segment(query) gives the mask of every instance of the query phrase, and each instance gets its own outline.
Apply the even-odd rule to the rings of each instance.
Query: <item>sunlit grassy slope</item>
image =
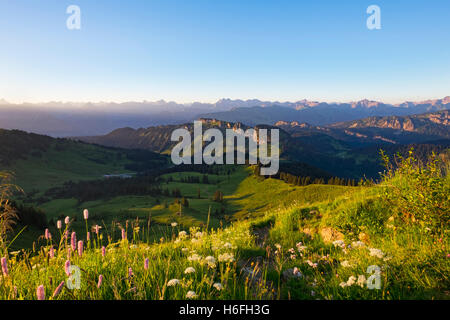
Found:
[[[66,181],[90,180],[100,178],[106,174],[124,173],[129,171],[124,169],[124,165],[131,163],[122,152],[92,145],[66,141],[63,148],[58,148],[53,144],[47,151],[29,155],[24,159],[20,159],[16,161],[11,165],[1,167],[0,169],[14,172],[16,176],[16,184],[29,193],[36,191],[39,193],[53,187],[60,185]]]
[[[221,228],[187,228],[189,221],[171,225],[175,220],[167,213],[161,213],[158,217],[165,217],[167,224],[163,229],[160,224],[158,237],[149,237],[147,221],[135,221],[102,227],[98,235],[92,232],[90,242],[86,239],[82,212],[78,212],[66,228],[72,232],[74,225],[79,224],[76,235],[83,249],[70,250],[71,232],[67,243],[58,247],[60,230],[52,230],[53,240],[40,239],[45,248],[33,253],[9,252],[7,256],[9,274],[3,277],[0,286],[0,299],[37,299],[36,288],[43,285],[46,299],[311,299],[449,299],[450,275],[448,221],[444,221],[444,228],[402,216],[403,208],[395,197],[391,202],[385,193],[395,186],[413,186],[400,192],[407,198],[419,190],[431,203],[445,196],[449,188],[448,179],[433,178],[435,183],[428,189],[421,190],[417,181],[411,180],[414,175],[400,175],[387,179],[384,184],[367,187],[341,187],[323,186],[293,187],[279,181],[254,179],[241,172],[243,180],[235,190],[230,187],[226,199],[236,206],[254,207],[258,215]],[[81,268],[80,289],[71,290],[64,285],[69,281],[64,269],[65,262]],[[96,224],[98,206],[92,201],[87,222],[89,228]],[[141,200],[142,208],[127,209],[135,214],[140,210],[158,210],[157,206],[149,206]],[[281,199],[280,189],[290,193],[287,201],[274,204]],[[136,198],[111,203],[111,210],[121,202],[139,203]],[[448,203],[429,206],[430,210],[440,206],[448,216]],[[266,190],[266,199],[254,196],[257,190]],[[55,249],[52,255],[49,248],[53,245]],[[56,287],[64,281],[60,291]]]

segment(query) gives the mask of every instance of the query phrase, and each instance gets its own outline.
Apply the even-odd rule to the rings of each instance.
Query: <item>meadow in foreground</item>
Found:
[[[440,163],[436,157],[423,166],[411,156],[399,160],[398,168],[394,169],[386,157],[387,170],[381,182],[329,200],[310,203],[293,203],[288,207],[270,210],[260,217],[236,222],[224,228],[191,228],[187,230],[175,222],[168,225],[160,240],[156,242],[147,241],[149,224],[131,220],[124,224],[107,228],[89,224],[89,211],[79,213],[86,223],[86,232],[82,234],[73,232],[70,218],[57,222],[58,234],[51,234],[48,230],[42,235],[47,245],[32,250],[8,251],[9,244],[1,240],[2,274],[0,280],[0,299],[280,299],[449,299],[450,250],[448,237],[450,180],[448,174],[448,159]],[[2,237],[7,227],[8,213],[5,209],[2,214]],[[120,240],[115,240],[114,233],[120,233]],[[2,199],[2,207],[7,208],[6,199]]]

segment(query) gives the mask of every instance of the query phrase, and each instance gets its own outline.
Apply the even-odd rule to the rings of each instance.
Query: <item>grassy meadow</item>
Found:
[[[55,219],[57,224],[44,231],[30,230],[9,241],[1,241],[2,272],[0,280],[0,299],[167,299],[325,299],[329,300],[352,299],[449,299],[450,252],[448,226],[450,212],[448,162],[440,163],[435,159],[426,165],[420,164],[412,156],[401,160],[399,168],[392,168],[386,158],[388,168],[381,183],[355,187],[324,185],[293,186],[277,179],[263,179],[252,175],[250,168],[239,167],[231,174],[208,175],[210,184],[185,183],[181,179],[199,174],[194,172],[173,173],[163,176],[169,189],[179,189],[190,205],[181,209],[172,196],[164,198],[127,196],[80,203],[75,199],[54,199],[42,205],[50,219]],[[21,238],[36,236],[30,249],[14,249]],[[214,201],[214,192],[223,191],[223,202]],[[224,207],[224,212],[216,215],[214,210]],[[84,215],[85,208],[90,210]]]

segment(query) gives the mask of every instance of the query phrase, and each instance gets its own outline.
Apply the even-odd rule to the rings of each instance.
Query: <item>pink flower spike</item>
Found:
[[[76,251],[76,247],[77,249],[76,245],[77,241],[76,243],[76,232],[72,232],[71,239],[71,245],[72,251]]]
[[[54,258],[54,250],[53,246],[51,247],[50,248],[50,253],[49,251],[50,258]]]
[[[103,245],[102,247],[102,257],[105,257],[106,253],[106,249]]]
[[[2,271],[5,276],[8,276],[9,273],[8,268],[7,261],[6,257],[2,257],[1,259],[1,263]]]
[[[90,241],[90,232],[87,232],[87,241]]]
[[[67,276],[70,276],[70,268],[71,264],[69,260],[68,259],[65,263],[65,271]]]
[[[83,241],[81,240],[79,241],[78,242],[78,255],[81,257],[83,253]]]
[[[64,221],[66,225],[68,225],[70,221],[69,215],[68,217],[67,215]]]
[[[126,235],[126,230],[124,229],[122,229],[122,240],[126,240],[127,236]]]
[[[50,237],[50,234],[48,229],[45,229],[45,231],[44,236],[47,241]]]
[[[133,276],[133,272],[131,267],[129,267],[128,274],[129,277],[131,278]]]
[[[41,286],[38,286],[36,293],[37,293],[37,299],[40,300],[45,300],[45,290],[43,285],[39,285]]]
[[[62,224],[61,220],[58,220],[57,223],[57,228],[60,229],[62,228]]]
[[[99,275],[98,284],[97,283],[97,288],[100,288],[102,284],[103,280],[103,275]]]
[[[144,264],[144,269],[147,270],[148,270],[149,266],[149,260],[150,259],[146,258]]]
[[[64,285],[64,281],[62,281],[55,290],[52,296],[53,299],[57,297],[61,292]]]
[[[88,220],[89,213],[87,209],[84,209],[83,214],[85,220]]]

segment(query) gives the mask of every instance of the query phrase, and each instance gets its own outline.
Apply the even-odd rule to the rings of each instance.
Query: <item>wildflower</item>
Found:
[[[198,297],[198,295],[193,291],[188,291],[186,295],[186,298],[189,299],[194,299]]]
[[[45,300],[45,290],[43,285],[39,285],[41,286],[38,286],[37,290],[36,294],[37,292],[37,299],[40,300]]]
[[[52,245],[50,248],[49,254],[50,256],[50,258],[54,258],[54,249]]]
[[[344,261],[342,261],[341,264],[343,267],[348,268],[352,267],[352,265],[346,260]]]
[[[187,274],[195,273],[195,269],[193,267],[189,267],[185,269],[184,273]]]
[[[365,245],[365,243],[361,241],[355,241],[357,242],[352,242],[352,247],[357,248],[364,247]]]
[[[148,270],[149,266],[149,260],[147,257],[144,262],[144,269],[147,270]]]
[[[98,283],[97,284],[97,285],[98,290],[101,286],[103,281],[103,275],[99,275]]]
[[[231,249],[232,248],[232,244],[228,242],[226,242],[223,246],[223,248],[227,249]]]
[[[224,288],[223,287],[221,283],[214,283],[213,287],[217,290],[220,291]]]
[[[123,227],[121,232],[122,240],[126,240],[127,238],[126,231]]]
[[[194,235],[196,238],[201,238],[203,235],[203,233],[199,231]]]
[[[234,255],[231,253],[226,253],[219,255],[218,260],[221,262],[233,262],[234,260]]]
[[[307,260],[306,263],[313,268],[317,268],[318,264],[316,263],[311,262],[313,261]]]
[[[297,277],[301,277],[303,276],[300,270],[296,267],[294,267],[293,270],[293,275]]]
[[[346,282],[342,282],[338,285],[340,285],[340,287],[344,288],[348,286]]]
[[[129,267],[128,272],[128,276],[130,279],[133,275],[133,272],[131,267]]]
[[[447,258],[450,258],[450,252],[448,255],[447,253]]]
[[[276,245],[275,243],[275,247],[279,250],[281,250],[281,245],[277,243]]]
[[[291,260],[295,260],[296,259],[296,255],[295,254],[291,254],[293,255],[290,255]]]
[[[373,248],[369,248],[370,254],[370,256],[374,256],[380,258],[380,259],[384,257],[385,254],[379,249]]]
[[[71,245],[72,251],[75,251],[76,249],[76,232],[72,232],[71,237]]]
[[[79,241],[78,242],[78,255],[81,257],[83,253],[83,241],[81,240]]]
[[[294,254],[295,252],[296,251],[292,248],[291,247],[288,251],[289,253]]]
[[[87,232],[87,238],[86,236],[87,241],[90,241],[90,232]]]
[[[188,260],[191,261],[197,261],[201,259],[201,255],[200,257],[199,255],[194,253],[194,254],[188,257]]]
[[[171,279],[167,284],[168,287],[175,286],[180,284],[180,280],[176,279]]]
[[[52,296],[53,299],[57,297],[60,293],[61,292],[64,285],[64,281],[62,281],[55,290]]]
[[[183,238],[187,236],[187,232],[185,231],[180,231],[178,235],[180,237],[178,238]]]
[[[2,271],[5,276],[8,276],[9,271],[8,270],[7,261],[6,257],[2,257],[1,260]]]
[[[359,285],[362,289],[366,283],[366,281],[367,281],[365,276],[364,275],[360,275],[358,276],[357,285]]]
[[[57,228],[60,229],[62,228],[62,224],[61,220],[58,220],[57,223]]]
[[[333,244],[336,248],[337,247],[345,248],[345,242],[342,240],[337,240],[333,242]]]
[[[68,225],[70,221],[69,215],[68,217],[67,215],[64,221],[66,225]]]
[[[71,264],[69,260],[66,260],[65,265],[65,271],[67,276],[70,276],[71,272],[70,274],[70,268]]]
[[[208,256],[205,258],[205,262],[211,265],[211,264],[215,264],[216,261],[214,257],[212,256]]]
[[[87,209],[84,209],[83,214],[85,220],[88,220],[89,213]]]
[[[97,234],[99,234],[99,231],[102,227],[98,225],[95,225],[94,228],[94,232]]]
[[[48,229],[45,229],[45,231],[44,236],[46,240],[49,240],[50,238],[50,233]]]
[[[178,225],[177,222],[172,222],[171,225],[172,227],[176,227]]]
[[[352,286],[354,283],[355,285],[356,277],[352,276],[351,275],[347,281],[347,286]]]

